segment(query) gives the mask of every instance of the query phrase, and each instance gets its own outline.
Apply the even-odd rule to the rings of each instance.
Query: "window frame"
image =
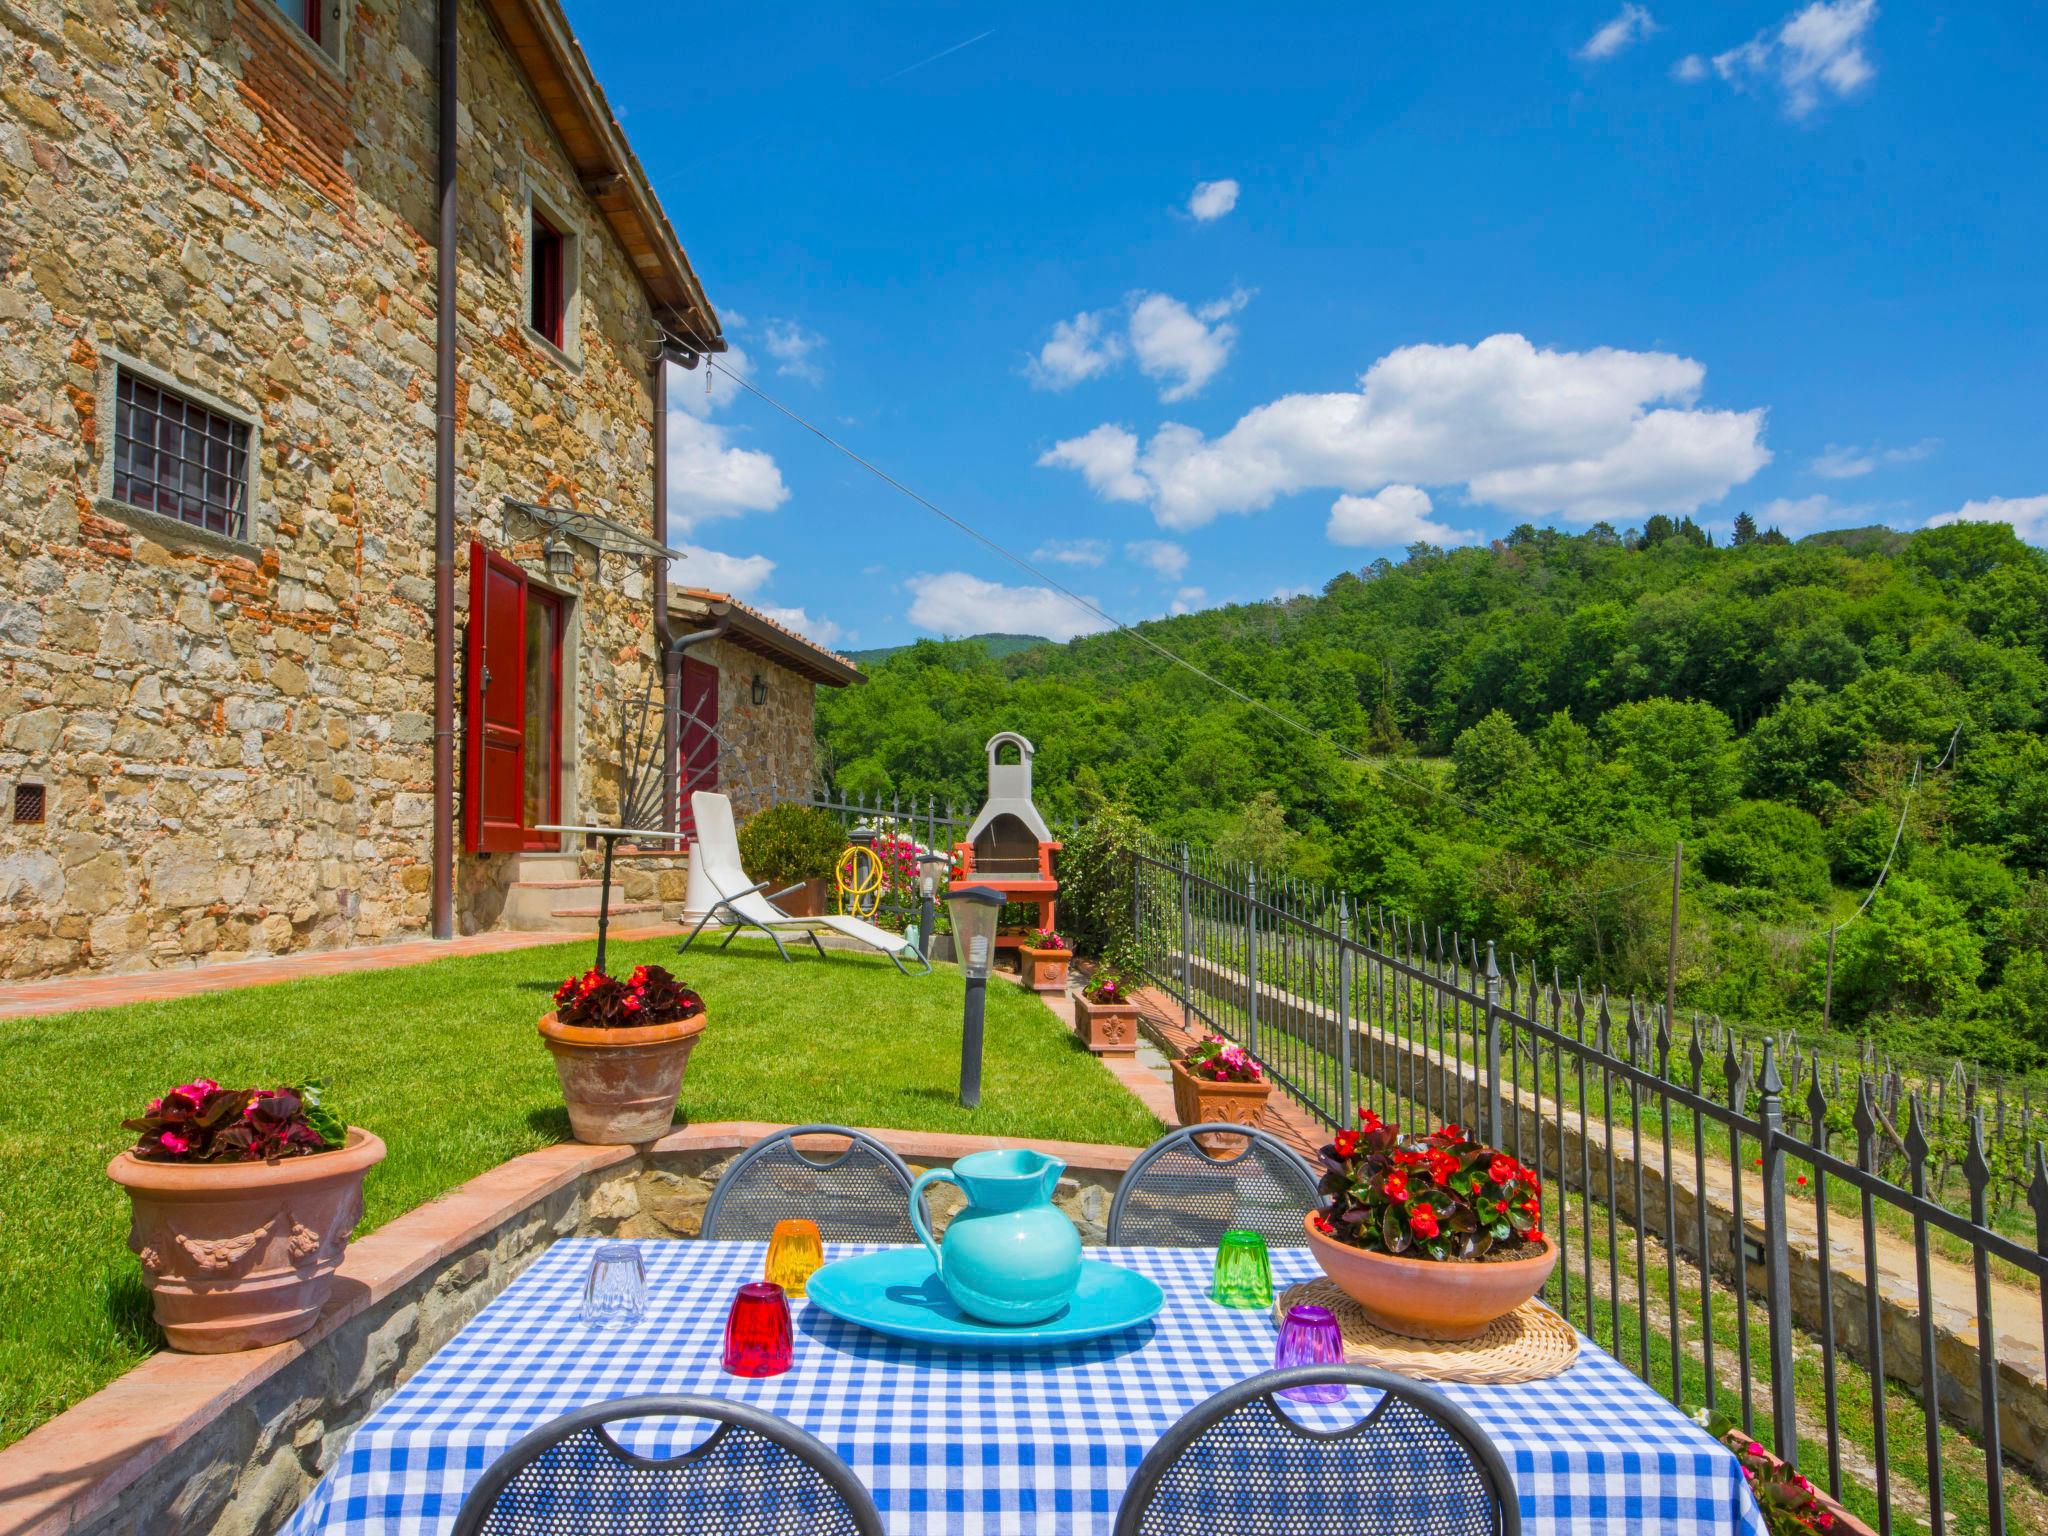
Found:
[[[96,406],[96,511],[136,528],[161,542],[194,544],[247,554],[274,540],[274,519],[262,491],[262,427],[259,413],[125,353],[102,346]],[[241,528],[237,534],[210,528],[180,516],[115,497],[120,401],[120,380],[124,374],[142,385],[202,409],[244,429]]]
[[[319,66],[327,70],[339,84],[346,82],[346,47],[350,34],[350,5],[336,0],[298,0],[291,10],[304,10],[297,20],[280,0],[230,0],[230,8],[247,8],[263,12],[264,20],[288,38]]]
[[[580,372],[582,361],[582,273],[583,221],[565,211],[565,205],[536,184],[531,171],[525,178],[525,194],[521,201],[524,221],[520,229],[522,324],[526,336],[565,367]],[[560,300],[561,338],[557,340],[533,325],[538,272],[535,233],[536,222],[544,225],[555,237]]]

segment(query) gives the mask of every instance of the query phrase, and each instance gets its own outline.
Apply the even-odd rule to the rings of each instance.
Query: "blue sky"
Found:
[[[2048,66],[2048,6],[2016,0],[1937,8],[1848,0],[1809,4],[1273,7],[1000,5],[676,8],[653,26],[645,8],[569,0],[582,40],[754,383],[1124,620],[1312,587],[1424,536],[1445,543],[1492,537],[1521,522],[1629,527],[1659,509],[1724,528],[1742,508],[1794,534],[1876,521],[1909,528],[1949,515],[2002,517],[2048,543],[2047,152],[2039,101]],[[1064,635],[1100,626],[753,398],[689,374],[678,387],[672,476],[691,580],[737,591],[841,647],[995,628]]]

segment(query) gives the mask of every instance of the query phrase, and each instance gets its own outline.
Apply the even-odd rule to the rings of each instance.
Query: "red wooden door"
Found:
[[[716,790],[719,782],[717,725],[719,672],[713,664],[685,656],[682,662],[680,701],[679,772],[681,801],[677,828],[687,834],[693,832],[689,795],[698,790]]]
[[[473,541],[471,551],[465,722],[465,775],[464,820],[465,847],[471,851],[516,851],[524,845],[525,748],[526,576],[516,564]]]

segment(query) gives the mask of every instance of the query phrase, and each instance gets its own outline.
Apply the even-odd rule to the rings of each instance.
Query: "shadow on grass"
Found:
[[[525,1118],[529,1128],[557,1142],[566,1142],[573,1139],[570,1123],[566,1108],[559,1104],[532,1109]]]
[[[132,1268],[111,1270],[99,1283],[100,1299],[112,1334],[122,1345],[139,1353],[151,1353],[164,1347],[164,1335],[154,1319],[152,1299],[139,1271]]]

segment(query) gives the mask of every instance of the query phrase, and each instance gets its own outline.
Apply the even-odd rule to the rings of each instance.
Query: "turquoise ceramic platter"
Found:
[[[1083,1260],[1073,1301],[1057,1315],[1039,1323],[1011,1325],[985,1323],[963,1313],[941,1283],[930,1254],[921,1247],[886,1250],[836,1261],[816,1271],[806,1284],[807,1301],[830,1315],[886,1335],[939,1346],[979,1350],[1036,1349],[1072,1344],[1121,1332],[1150,1320],[1163,1304],[1160,1286],[1141,1274],[1099,1261]]]

